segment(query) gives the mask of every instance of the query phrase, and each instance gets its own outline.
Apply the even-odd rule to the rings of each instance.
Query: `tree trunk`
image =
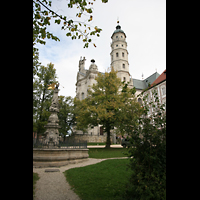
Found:
[[[109,125],[107,126],[106,127],[107,136],[106,147],[104,148],[110,148],[111,143],[110,138],[110,129],[111,129]]]

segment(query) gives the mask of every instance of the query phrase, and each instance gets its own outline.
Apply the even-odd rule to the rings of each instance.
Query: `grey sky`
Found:
[[[84,43],[80,40],[71,40],[71,38],[65,36],[68,31],[60,30],[61,26],[52,23],[48,30],[60,38],[60,42],[50,40],[46,40],[46,45],[38,45],[40,62],[45,66],[51,62],[54,64],[60,85],[60,90],[59,95],[70,96],[75,97],[75,86],[79,60],[81,56],[86,58],[86,69],[88,69],[90,64],[90,59],[94,59],[99,71],[105,72],[105,71],[110,65],[111,60],[110,55],[111,49],[110,45],[111,41],[111,36],[114,31],[117,24],[117,19],[119,18],[121,28],[125,33],[127,37],[126,40],[128,45],[127,49],[129,53],[128,57],[130,73],[133,78],[140,79],[143,72],[145,78],[146,78],[156,71],[161,74],[166,68],[166,0],[108,0],[108,3],[104,4],[99,0],[95,0],[93,7],[93,19],[90,26],[97,26],[103,29],[99,37],[95,37],[93,41],[96,45],[96,48],[91,44],[88,49],[83,48]],[[76,18],[75,16],[78,11],[76,8],[68,9],[66,0],[52,0],[52,9],[63,15],[71,17],[75,20],[82,20],[82,18]]]

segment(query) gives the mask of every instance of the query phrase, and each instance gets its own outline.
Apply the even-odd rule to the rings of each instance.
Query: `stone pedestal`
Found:
[[[54,93],[51,106],[50,106],[49,110],[51,113],[51,114],[48,120],[48,124],[43,127],[47,128],[46,132],[43,134],[45,134],[44,141],[44,145],[49,148],[56,148],[59,144],[59,133],[58,129],[60,128],[59,124],[59,120],[57,114],[59,111],[58,94],[58,86],[57,84],[55,90],[54,88]]]

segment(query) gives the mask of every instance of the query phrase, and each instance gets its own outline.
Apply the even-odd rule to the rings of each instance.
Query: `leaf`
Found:
[[[67,36],[71,36],[71,33],[69,32],[65,35]]]
[[[85,10],[89,13],[92,13],[92,9],[90,8]]]
[[[56,19],[55,22],[55,23],[60,24],[61,20],[60,19]]]

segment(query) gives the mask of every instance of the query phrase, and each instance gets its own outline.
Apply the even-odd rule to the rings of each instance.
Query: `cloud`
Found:
[[[99,37],[94,37],[92,38],[97,47],[95,48],[91,43],[88,49],[83,49],[84,43],[80,40],[73,40],[65,35],[68,31],[61,30],[61,26],[53,23],[48,27],[49,31],[59,37],[61,41],[58,42],[46,39],[46,45],[39,45],[39,57],[43,65],[46,65],[51,62],[54,64],[59,81],[61,85],[59,95],[75,97],[76,86],[75,86],[80,56],[85,56],[86,60],[86,69],[89,69],[91,59],[94,59],[99,71],[104,72],[110,65],[111,60],[110,55],[111,49],[110,45],[111,41],[111,36],[114,31],[117,24],[117,19],[119,16],[119,21],[122,29],[126,34],[127,38],[126,39],[128,45],[127,49],[129,53],[128,57],[130,73],[133,78],[141,79],[142,72],[145,78],[154,73],[157,67],[157,72],[161,74],[166,67],[166,0],[142,0],[138,1],[130,0],[109,0],[108,3],[104,4],[100,1],[95,1],[93,7],[94,7],[93,18],[92,22],[90,23],[91,27],[97,26],[103,29]],[[76,18],[75,16],[78,11],[76,8],[68,9],[66,1],[53,1],[52,8],[60,14],[72,17],[76,20],[84,20],[81,18]]]

